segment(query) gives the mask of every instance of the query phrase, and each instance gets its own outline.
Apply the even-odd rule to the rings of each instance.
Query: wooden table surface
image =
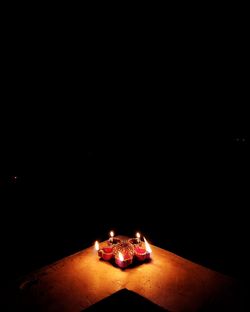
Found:
[[[19,285],[18,306],[22,309],[40,311],[81,311],[120,290],[125,288],[145,297],[154,303],[170,311],[218,311],[238,311],[236,307],[239,303],[235,298],[234,282],[231,278],[201,266],[155,246],[151,245],[152,251],[152,261],[122,270],[105,261],[99,260],[93,246],[41,269],[25,277]]]

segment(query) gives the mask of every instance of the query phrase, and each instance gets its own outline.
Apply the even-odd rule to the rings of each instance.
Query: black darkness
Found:
[[[191,49],[197,41],[181,30],[182,37],[168,38],[163,42],[161,35],[149,37],[136,34],[131,38],[119,33],[122,39],[109,54],[110,41],[99,31],[97,37],[84,39],[87,56],[80,53],[71,57],[67,64],[63,55],[65,38],[55,33],[48,40],[41,35],[41,28],[32,37],[32,50],[16,54],[15,50],[22,51],[30,42],[30,37],[25,38],[17,27],[11,41],[16,46],[5,45],[9,61],[3,88],[6,93],[5,104],[11,109],[2,131],[0,181],[2,279],[10,285],[24,274],[92,245],[94,241],[107,239],[109,231],[113,229],[116,233],[131,236],[138,230],[152,243],[198,263],[237,278],[246,283],[248,232],[249,224],[247,214],[249,191],[249,138],[247,130],[247,113],[240,105],[245,102],[243,91],[246,85],[242,75],[237,72],[243,56],[234,65],[224,46],[228,45],[226,33],[214,39],[215,50],[206,40],[198,44],[199,49]],[[72,50],[79,51],[70,35]],[[86,44],[87,40],[99,43],[98,47]],[[241,48],[241,39],[235,35],[237,46]],[[12,103],[29,103],[20,105],[13,110]]]

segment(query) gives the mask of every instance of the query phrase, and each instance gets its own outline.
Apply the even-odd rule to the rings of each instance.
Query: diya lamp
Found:
[[[138,231],[136,234],[136,238],[131,238],[128,240],[131,244],[136,245],[141,245],[140,234]]]
[[[98,253],[98,256],[104,260],[107,261],[111,260],[113,256],[113,247],[109,246],[104,247],[100,249],[98,241],[96,241],[95,244],[95,248]]]
[[[144,236],[145,247],[139,246],[135,246],[135,255],[136,259],[140,261],[144,261],[146,259],[150,259],[151,257],[152,250],[151,249],[148,243],[145,238]]]
[[[140,246],[135,246],[135,253],[134,253],[137,260],[142,261],[144,261],[145,260],[147,256],[147,252],[146,249]]]
[[[121,268],[125,268],[132,263],[133,257],[128,253],[123,254],[119,251],[116,257],[115,258],[115,263]]]
[[[115,245],[121,242],[122,241],[118,238],[114,237],[114,232],[112,231],[110,231],[110,237],[108,241],[108,245]]]
[[[150,259],[151,258],[152,250],[145,237],[144,238],[146,253],[146,259]]]
[[[111,231],[109,240],[107,245],[101,248],[100,247],[98,241],[95,242],[95,248],[100,258],[106,261],[110,261],[113,257],[117,266],[123,269],[132,264],[134,256],[138,261],[142,262],[146,260],[151,258],[152,251],[147,241],[144,236],[144,245],[140,239],[140,234],[138,233],[136,234],[137,238],[132,238],[126,241],[122,241],[119,239],[114,238],[114,233],[115,232]]]
[[[114,246],[113,251],[115,258],[115,262],[120,268],[124,268],[131,264],[133,262],[134,252],[134,248],[132,244],[126,241],[124,241]]]

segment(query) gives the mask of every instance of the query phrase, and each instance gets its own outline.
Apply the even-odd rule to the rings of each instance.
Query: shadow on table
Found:
[[[152,312],[157,311],[167,311],[149,300],[143,297],[132,291],[130,291],[126,289],[123,289],[119,291],[93,305],[85,310],[83,311],[110,311],[108,312],[117,311],[125,311],[129,312],[130,311],[134,311],[137,307],[139,311],[148,311]]]

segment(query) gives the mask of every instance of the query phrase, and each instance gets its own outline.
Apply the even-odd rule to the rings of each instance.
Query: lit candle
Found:
[[[118,252],[118,256],[115,257],[115,261],[117,265],[121,268],[125,268],[126,267],[132,263],[132,256],[127,253],[123,255],[121,252]]]
[[[97,240],[95,243],[95,250],[98,252],[100,248],[99,249],[99,244]]]
[[[109,239],[112,244],[113,242],[114,232],[112,230],[110,233],[110,239]]]
[[[150,246],[147,241],[145,237],[144,238],[145,245],[146,251],[146,259],[150,259],[152,252],[152,248],[151,250]]]
[[[137,243],[140,243],[140,233],[138,231],[136,234],[137,239]]]
[[[104,247],[100,249],[98,241],[96,241],[95,244],[95,250],[98,252],[98,256],[104,260],[109,261],[113,256],[113,248],[111,247]]]

